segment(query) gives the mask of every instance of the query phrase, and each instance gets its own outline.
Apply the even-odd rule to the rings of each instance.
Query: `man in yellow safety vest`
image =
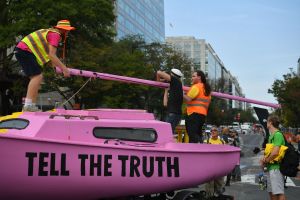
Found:
[[[68,32],[75,29],[75,28],[71,26],[69,20],[59,20],[57,25],[52,28],[46,29],[41,29],[31,33],[23,38],[17,45],[15,49],[15,53],[16,57],[22,68],[26,76],[28,76],[30,80],[27,88],[27,92],[24,106],[23,107],[23,111],[33,112],[40,111],[36,105],[37,95],[38,97],[38,91],[43,78],[42,69],[47,63],[51,62],[52,66],[58,67],[62,70],[65,77],[69,77],[70,73],[67,67],[60,60],[56,55],[57,50],[59,42],[63,39],[66,40],[66,36]]]
[[[223,177],[219,177],[212,180],[210,181],[205,184],[205,188],[206,196],[207,198],[211,198],[215,196],[220,196],[224,191],[224,182]],[[219,145],[221,145],[225,143],[223,139],[219,137],[219,132],[217,127],[215,126],[214,125],[211,129],[211,136],[206,139],[208,140],[204,141],[204,142],[208,144]]]

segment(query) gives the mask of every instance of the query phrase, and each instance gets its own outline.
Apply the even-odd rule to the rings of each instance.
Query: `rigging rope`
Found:
[[[90,77],[81,87],[81,88],[68,99],[63,103],[59,106],[61,107],[64,106],[64,105],[70,101],[70,100],[74,98],[74,96],[75,96],[86,86],[89,81],[91,81],[92,77]]]

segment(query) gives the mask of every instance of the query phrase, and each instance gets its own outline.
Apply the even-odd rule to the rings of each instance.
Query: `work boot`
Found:
[[[26,105],[28,106],[23,106],[23,107],[22,111],[25,112],[40,112],[43,110],[40,110],[37,106],[31,105]]]

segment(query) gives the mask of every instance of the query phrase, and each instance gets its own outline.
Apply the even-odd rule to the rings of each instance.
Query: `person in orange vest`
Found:
[[[186,126],[186,130],[188,134],[190,143],[203,143],[202,132],[202,127],[205,121],[207,115],[208,109],[211,99],[211,88],[206,79],[204,72],[200,71],[193,72],[192,77],[192,86],[187,93],[183,95],[185,101],[187,105],[187,113],[185,121]]]
[[[38,91],[43,78],[42,72],[43,68],[47,63],[51,62],[52,66],[58,67],[62,70],[64,77],[69,77],[70,73],[67,67],[60,60],[56,55],[58,45],[61,40],[66,40],[66,37],[69,31],[76,29],[71,26],[69,20],[59,20],[57,25],[52,28],[45,29],[41,29],[31,33],[23,38],[17,45],[15,49],[15,55],[25,74],[30,80],[27,88],[27,92],[24,106],[23,107],[23,111],[27,111],[32,112],[40,111],[36,105],[37,95],[38,97]]]

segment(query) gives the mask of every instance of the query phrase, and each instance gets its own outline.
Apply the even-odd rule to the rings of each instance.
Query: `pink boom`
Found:
[[[123,76],[115,75],[104,73],[95,72],[83,70],[81,70],[69,68],[71,76],[72,75],[86,77],[93,77],[106,80],[110,80],[128,83],[131,83],[145,85],[163,88],[165,88],[169,87],[169,84],[160,82],[142,79]],[[271,103],[250,99],[241,97],[222,93],[216,92],[212,92],[212,96],[218,97],[221,98],[229,99],[246,102],[261,105],[270,107],[274,108],[278,108],[281,106],[278,104]],[[61,73],[61,70],[59,68],[55,68],[58,73]],[[182,88],[187,91],[190,88],[185,86]]]

